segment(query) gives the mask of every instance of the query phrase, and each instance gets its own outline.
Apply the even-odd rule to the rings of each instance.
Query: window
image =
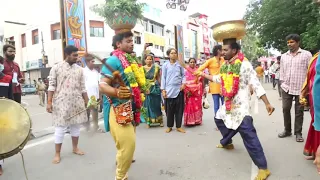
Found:
[[[164,46],[160,46],[160,49],[163,53],[164,51]]]
[[[26,47],[26,38],[25,34],[21,34],[21,44],[22,48]]]
[[[154,26],[156,25],[152,24],[151,25],[151,32],[154,33],[155,33],[155,27]]]
[[[61,39],[61,36],[60,23],[54,23],[56,24],[51,24],[51,40],[54,40]]]
[[[33,44],[38,44],[39,42],[38,29],[36,29],[32,31],[32,44],[35,45]]]
[[[104,22],[102,21],[94,21],[90,20],[90,37],[104,37]]]
[[[56,40],[61,38],[60,31],[60,29],[56,30],[54,30],[52,36],[52,40]]]
[[[134,39],[134,43],[137,44],[141,44],[141,37],[139,36],[135,36]]]
[[[146,31],[148,31],[148,22],[147,21],[143,21],[144,29]]]

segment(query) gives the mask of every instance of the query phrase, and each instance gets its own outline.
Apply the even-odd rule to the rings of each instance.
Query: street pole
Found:
[[[46,57],[44,47],[43,33],[41,30],[41,36],[42,48],[42,52],[41,50],[42,54],[42,63],[43,67],[41,68],[46,68]]]

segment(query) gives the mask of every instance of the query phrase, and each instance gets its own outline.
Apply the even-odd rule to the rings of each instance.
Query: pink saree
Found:
[[[197,77],[192,74],[197,70],[196,68],[192,69],[193,68],[188,67],[186,72],[185,70],[186,82],[186,87],[184,91],[185,97],[184,121],[184,125],[189,126],[196,125],[200,125],[202,122],[202,118],[203,114],[202,109],[202,98],[203,94],[202,79],[200,78],[197,83],[195,82],[196,78]]]

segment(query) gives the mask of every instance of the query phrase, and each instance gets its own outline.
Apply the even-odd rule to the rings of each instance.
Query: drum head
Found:
[[[0,157],[2,155],[1,154],[5,154],[20,148],[21,145],[24,144],[29,136],[29,134],[31,130],[31,121],[28,113],[27,112],[20,104],[8,99],[0,99]]]

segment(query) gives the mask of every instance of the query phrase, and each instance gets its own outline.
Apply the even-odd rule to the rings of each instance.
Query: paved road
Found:
[[[164,133],[165,128],[155,128],[147,129],[141,125],[137,130],[137,146],[135,154],[136,162],[132,166],[130,173],[130,180],[250,180],[257,170],[253,165],[244,147],[241,139],[239,135],[235,137],[234,142],[236,149],[232,151],[227,151],[215,148],[220,138],[220,133],[214,130],[215,125],[213,121],[213,109],[205,110],[203,126],[187,128],[187,134],[181,134],[175,131],[169,134]],[[52,135],[50,135],[30,141],[23,151],[25,158],[29,180],[85,180],[89,179],[106,180],[113,180],[115,169],[115,149],[113,140],[109,134],[90,134],[83,132],[81,138],[80,147],[87,153],[82,157],[71,154],[71,141],[69,135],[65,139],[63,150],[62,164],[56,165],[51,164],[54,151],[53,139]],[[262,103],[259,103],[259,114],[254,115],[255,125],[262,143],[268,160],[268,164],[272,174],[268,180],[315,180],[320,178],[317,174],[312,162],[304,160],[302,153],[304,143],[296,143],[294,137],[283,139],[278,139],[277,135],[283,128],[281,101],[278,100],[277,91],[267,87],[267,92],[270,100],[276,108],[275,113],[269,117],[265,111]],[[25,180],[20,156],[17,155],[6,160],[5,165],[5,173],[0,180]],[[45,114],[33,119],[35,127],[39,128],[51,125],[50,116]],[[304,136],[306,136],[310,121],[310,116],[307,111],[305,115]],[[31,112],[40,113],[45,110],[30,110]],[[37,125],[38,122],[42,122],[43,124]]]

